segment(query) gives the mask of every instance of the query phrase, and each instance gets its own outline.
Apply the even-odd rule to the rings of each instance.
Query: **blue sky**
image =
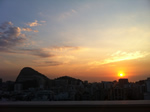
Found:
[[[92,81],[103,80],[112,80],[117,78],[116,75],[121,71],[125,73],[127,77],[134,81],[143,78],[147,78],[150,73],[149,65],[150,63],[150,32],[150,0],[0,0],[0,7],[0,59],[2,66],[0,68],[2,78],[15,80],[16,77],[21,69],[26,66],[29,66],[34,68],[51,78],[54,78],[59,76],[66,75]]]

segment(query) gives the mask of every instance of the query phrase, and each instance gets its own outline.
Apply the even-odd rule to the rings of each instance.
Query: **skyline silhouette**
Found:
[[[0,101],[91,101],[112,100],[150,100],[150,78],[149,78],[135,82],[134,83],[125,78],[120,78],[117,82],[116,80],[112,81],[91,82],[85,81],[71,77],[67,76],[57,77],[59,78],[51,79],[47,78],[46,76],[33,69],[29,67],[24,67],[20,72],[15,82],[11,81],[9,81],[3,82],[1,78],[0,81]]]
[[[129,79],[130,81],[131,82],[136,82],[142,80],[146,80],[144,79],[149,78],[145,76],[145,78],[140,79],[132,81],[133,80],[130,80],[131,79],[126,76],[128,74],[125,74],[125,73],[121,71],[122,72],[118,72],[118,75],[117,73],[115,78],[113,77],[114,78],[110,78],[110,80],[103,80],[99,78],[100,79],[94,80],[88,80],[85,75],[85,77],[80,77],[82,78],[78,77],[75,76],[74,78],[84,80],[82,81],[87,81],[93,83],[94,82],[109,81],[113,81],[121,79]],[[12,79],[14,80],[12,80],[8,78],[9,79],[5,79],[2,78],[4,77],[0,77],[4,82],[9,81],[16,81],[19,76],[19,74],[23,71],[25,70],[23,69],[27,70],[25,69],[29,69],[30,72],[30,68],[32,72],[32,70],[36,72],[38,73],[36,74],[41,74],[45,77],[49,79],[53,79],[52,80],[56,79],[60,77],[66,76],[71,77],[71,76],[63,74],[65,75],[62,75],[53,77],[49,77],[46,75],[35,70],[31,67],[24,67],[19,71],[18,76],[17,74],[15,78]],[[33,74],[29,72],[30,76],[31,75]],[[148,76],[150,76],[149,74]]]

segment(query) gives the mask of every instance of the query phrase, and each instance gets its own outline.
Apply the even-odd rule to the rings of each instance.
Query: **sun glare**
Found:
[[[121,73],[120,76],[121,77],[124,75]]]
[[[118,75],[120,77],[124,77],[126,75],[122,72],[119,72]]]

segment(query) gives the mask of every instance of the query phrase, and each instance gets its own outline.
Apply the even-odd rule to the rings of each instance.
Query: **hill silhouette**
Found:
[[[48,86],[50,81],[51,80],[44,75],[35,70],[30,67],[24,67],[20,72],[15,82],[16,83],[21,83],[22,84],[24,89],[30,88],[31,87],[35,87],[33,88],[38,87],[46,88],[46,86]]]
[[[15,83],[18,84],[16,83],[22,84],[23,88],[23,89],[34,88],[42,88],[44,89],[52,87],[50,86],[54,86],[56,85],[56,81],[60,83],[58,84],[61,84],[60,81],[61,83],[62,81],[63,85],[72,84],[80,84],[78,83],[83,82],[79,79],[73,78],[68,76],[64,76],[57,78],[53,80],[49,79],[49,78],[42,74],[30,67],[24,67],[20,72],[17,78],[16,79]],[[60,86],[62,85],[58,85]]]

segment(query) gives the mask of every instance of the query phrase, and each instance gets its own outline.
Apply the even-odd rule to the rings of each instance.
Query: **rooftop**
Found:
[[[136,100],[134,101],[47,101],[41,102],[43,101],[33,102],[0,102],[0,111],[3,112],[13,112],[11,111],[20,112],[39,112],[43,111],[44,112],[48,111],[55,112],[78,112],[92,112],[90,111],[97,112],[125,112],[129,111],[129,112],[133,111],[138,112],[144,111],[142,112],[150,112],[150,100]]]

